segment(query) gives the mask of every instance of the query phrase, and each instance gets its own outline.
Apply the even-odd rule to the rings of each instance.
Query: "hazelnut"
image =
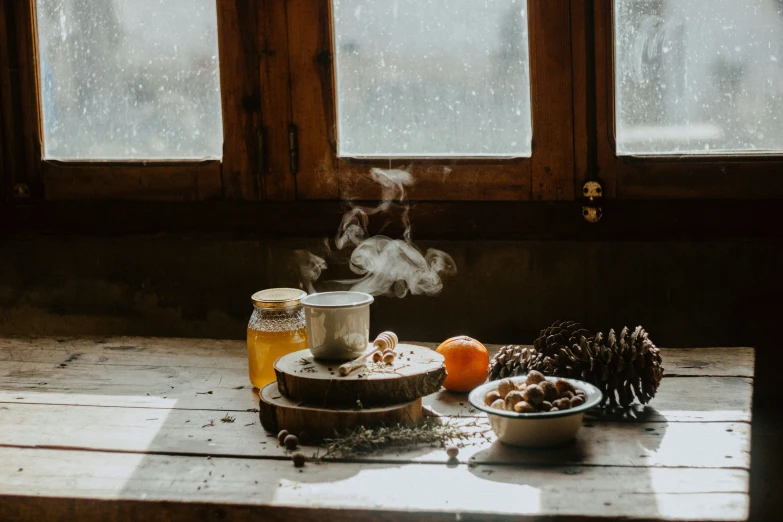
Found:
[[[491,406],[494,401],[500,399],[502,399],[500,395],[497,391],[491,391],[485,396],[484,401],[487,406]]]
[[[394,351],[388,348],[383,351],[383,355],[391,354],[394,355]]]
[[[381,362],[381,361],[383,357],[383,353],[380,351],[374,351],[372,355],[372,361],[378,363],[376,362]]]
[[[535,406],[539,404],[544,401],[544,392],[542,388],[536,384],[528,385],[523,393],[525,401]]]
[[[388,365],[392,365],[394,363],[395,357],[393,352],[389,353],[384,354],[382,359],[384,363]]]
[[[497,399],[490,405],[491,407],[496,409],[505,410],[505,401],[502,399]]]
[[[527,386],[528,385],[524,382],[523,382],[516,384],[516,389],[519,391],[524,391],[524,390]]]
[[[291,450],[295,449],[298,445],[299,444],[299,440],[297,436],[295,435],[287,435],[284,440],[284,444],[286,448],[286,449]]]
[[[533,413],[537,411],[534,406],[524,401],[519,401],[514,406],[514,411],[518,413]]]
[[[551,410],[552,406],[551,402],[544,400],[546,401],[542,401],[542,402],[539,406],[540,411],[542,411],[546,412]]]
[[[533,370],[534,371],[529,372],[525,383],[529,385],[533,384],[537,384],[546,380],[545,376],[541,372]]]
[[[570,391],[566,391],[560,394],[560,398],[563,398],[570,399],[574,397],[574,393]]]
[[[283,445],[285,439],[289,434],[287,430],[282,430],[278,433],[277,438],[280,444]]]
[[[570,391],[573,393],[575,390],[574,386],[569,382],[561,379],[556,381],[555,385],[559,394],[561,394],[566,391]]]
[[[524,400],[522,392],[514,390],[508,393],[505,398],[506,408],[508,411],[512,410],[515,404],[519,402]]]
[[[570,399],[570,404],[572,408],[575,407],[579,406],[585,403],[585,399],[581,396],[577,395]]]
[[[560,410],[558,408],[553,406],[549,411],[551,412],[555,412]]]
[[[304,454],[300,453],[295,453],[292,457],[293,462],[295,467],[300,468],[304,466],[306,461],[306,458]]]
[[[555,384],[549,381],[543,381],[538,385],[543,389],[544,393],[545,400],[551,402],[558,399],[559,395]]]
[[[515,390],[516,388],[512,380],[510,379],[504,379],[499,383],[497,391],[503,399],[511,391]]]
[[[456,446],[451,446],[447,447],[446,452],[449,458],[453,459],[457,457],[459,453],[459,448]]]
[[[557,408],[559,410],[565,410],[570,409],[571,405],[570,404],[570,400],[568,399],[559,399],[552,403],[553,409]]]
[[[577,389],[575,392],[575,395],[580,395],[584,397],[585,395],[586,397],[586,393],[585,391],[581,389]]]

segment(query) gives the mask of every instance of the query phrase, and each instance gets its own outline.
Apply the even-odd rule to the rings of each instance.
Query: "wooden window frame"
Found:
[[[36,201],[72,200],[185,202],[235,200],[280,202],[352,199],[378,200],[377,188],[366,180],[371,167],[410,167],[417,181],[407,196],[412,200],[444,205],[447,201],[572,202],[580,198],[585,180],[602,180],[606,197],[617,199],[773,199],[783,197],[783,156],[617,157],[614,146],[612,0],[528,0],[533,134],[532,158],[489,160],[396,159],[392,161],[340,159],[336,154],[331,0],[216,0],[217,10],[224,140],[222,161],[59,162],[43,160],[34,0],[0,0],[0,166],[2,170],[0,193],[8,201],[19,193]]]
[[[32,197],[53,201],[68,200],[206,201],[220,199],[262,199],[262,189],[258,172],[258,131],[260,116],[257,15],[255,2],[236,0],[216,1],[224,146],[222,160],[122,161],[52,161],[43,158],[43,137],[38,64],[38,46],[35,0],[0,0],[0,16],[7,27],[13,25],[15,34],[9,34],[6,46],[18,63],[3,70],[14,70],[16,77],[7,79],[11,92],[15,81],[19,87],[3,104],[4,112],[12,113],[18,123],[5,125],[6,148],[18,147],[20,152],[15,164],[6,167],[14,185],[26,185]]]
[[[637,156],[620,156],[616,154],[615,139],[613,0],[599,0],[594,2],[595,104],[595,161],[592,167],[582,165],[580,181],[596,175],[603,182],[606,197],[630,199],[773,199],[783,197],[783,155],[739,155]]]
[[[287,199],[294,193],[300,200],[359,199],[375,200],[381,196],[376,185],[367,180],[371,167],[409,169],[417,182],[409,189],[408,197],[413,200],[449,201],[484,200],[527,201],[573,200],[574,196],[574,165],[572,127],[571,42],[570,0],[528,0],[533,135],[532,157],[516,159],[408,159],[378,160],[339,158],[336,153],[335,125],[335,78],[333,64],[331,0],[287,0],[285,13],[268,16],[266,20],[279,20],[285,15],[285,31],[276,29],[275,46],[288,49],[290,102],[286,104],[265,104],[264,111],[278,111],[270,117],[279,123],[285,119],[281,113],[287,111],[289,129],[298,142],[298,156],[295,168],[289,168],[291,160],[280,155],[278,146],[269,150],[270,163],[275,166],[265,173],[265,178],[280,176],[287,170],[296,174],[292,181],[279,180],[272,185],[280,189],[266,192],[269,199]],[[286,78],[277,77],[275,85],[267,85],[266,92],[284,92]],[[264,56],[277,53],[265,51]]]

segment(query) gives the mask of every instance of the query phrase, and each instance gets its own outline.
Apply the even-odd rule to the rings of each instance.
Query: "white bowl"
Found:
[[[491,426],[499,440],[506,444],[523,447],[540,447],[556,445],[573,439],[581,426],[585,412],[599,405],[603,398],[602,392],[591,384],[578,380],[555,377],[546,377],[553,383],[561,379],[569,382],[576,388],[585,391],[585,403],[571,409],[552,412],[520,413],[492,408],[484,403],[484,398],[488,392],[497,390],[500,380],[488,382],[472,390],[469,395],[469,402],[475,408],[486,412]],[[509,378],[516,384],[526,381],[527,375]]]

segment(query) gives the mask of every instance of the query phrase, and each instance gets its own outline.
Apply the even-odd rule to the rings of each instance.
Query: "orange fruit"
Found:
[[[447,390],[457,392],[467,392],[480,385],[486,380],[489,361],[488,351],[481,342],[466,336],[457,336],[449,339],[440,344],[436,351],[444,356],[447,375],[443,385]]]

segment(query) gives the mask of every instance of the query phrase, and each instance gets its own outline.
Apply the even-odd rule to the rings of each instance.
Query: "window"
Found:
[[[582,179],[590,172],[604,183],[604,194],[611,198],[640,199],[765,199],[783,197],[783,120],[783,69],[780,58],[783,48],[783,4],[777,0],[752,0],[744,3],[725,0],[617,0],[595,3],[594,21],[595,91],[595,143],[588,138],[582,143],[587,153]],[[590,122],[588,100],[584,101]]]
[[[444,0],[379,2],[364,0],[334,0],[333,9],[338,135],[338,155],[345,157],[529,157],[531,153],[530,99],[526,4],[523,0],[502,0],[486,2]]]
[[[220,158],[222,152],[222,137],[216,13],[214,0],[140,0],[115,2],[102,0],[37,0],[38,43],[44,138],[44,158],[67,160],[155,160]]]
[[[783,152],[783,6],[782,2],[764,0],[737,1],[729,0],[651,1],[617,0],[614,20],[615,42],[617,151],[621,155],[733,154]]]
[[[221,200],[375,200],[383,195],[370,176],[374,168],[408,170],[413,181],[406,195],[412,201],[576,201],[587,179],[601,181],[605,198],[783,198],[783,3],[779,0],[617,0],[597,2],[562,0],[285,0],[261,2],[198,0],[0,0],[0,160],[6,189],[23,183],[36,200]]]

